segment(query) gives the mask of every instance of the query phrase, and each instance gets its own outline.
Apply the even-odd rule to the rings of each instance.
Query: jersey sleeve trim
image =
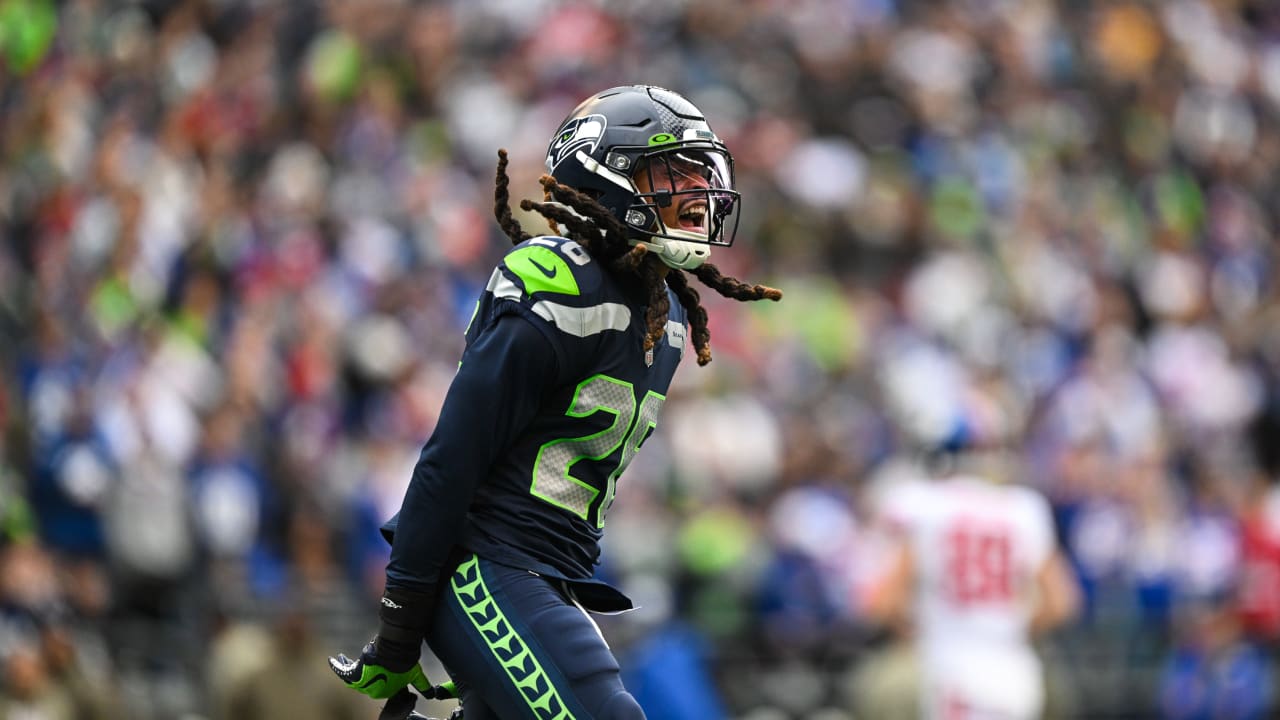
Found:
[[[623,304],[606,302],[586,307],[576,307],[532,298],[499,268],[494,271],[486,288],[496,299],[506,299],[526,304],[533,313],[567,334],[583,338],[609,330],[626,331],[631,325],[631,310]]]

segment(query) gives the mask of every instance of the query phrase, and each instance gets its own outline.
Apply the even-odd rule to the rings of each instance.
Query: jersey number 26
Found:
[[[655,427],[666,396],[650,391],[638,402],[632,384],[599,373],[578,384],[566,415],[583,418],[602,412],[613,415],[612,423],[603,430],[584,436],[553,440],[541,446],[535,464],[530,492],[541,499],[572,512],[596,527],[603,527],[606,512],[613,500],[617,480]],[[617,456],[617,464],[609,473],[602,488],[575,477],[571,472],[575,464],[584,460],[601,461]]]

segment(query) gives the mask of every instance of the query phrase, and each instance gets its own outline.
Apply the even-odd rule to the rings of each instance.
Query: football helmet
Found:
[[[680,94],[655,86],[639,85],[610,88],[582,102],[562,123],[547,148],[546,170],[556,181],[592,196],[628,228],[631,244],[643,244],[670,266],[691,271],[708,260],[711,245],[730,246],[735,238],[740,207],[731,154],[710,127],[701,111]]]

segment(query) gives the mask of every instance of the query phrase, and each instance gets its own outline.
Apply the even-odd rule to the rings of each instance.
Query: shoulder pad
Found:
[[[546,236],[533,238],[518,245],[503,258],[503,267],[522,284],[524,292],[530,295],[537,293],[549,293],[565,296],[578,296],[595,291],[599,284],[599,268],[585,248],[572,240],[560,237]]]

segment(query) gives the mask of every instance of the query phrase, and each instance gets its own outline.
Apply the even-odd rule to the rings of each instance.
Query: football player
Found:
[[[512,217],[504,151],[499,151],[495,198],[495,216],[515,245],[492,274],[466,331],[466,347],[434,431],[421,452],[399,513],[382,528],[392,544],[377,635],[357,658],[331,657],[333,670],[352,687],[375,698],[393,697],[410,684],[426,695],[436,694],[417,663],[423,639],[447,668],[468,720],[532,718],[642,719],[645,714],[620,681],[618,663],[588,613],[627,611],[633,604],[620,591],[593,577],[607,516],[622,472],[654,430],[674,371],[688,349],[702,366],[711,360],[706,314],[686,272],[726,296],[743,300],[780,299],[780,291],[723,277],[708,261],[712,247],[733,243],[739,208],[731,155],[696,106],[675,92],[649,85],[612,88],[583,101],[562,123],[547,150],[543,202],[520,203],[547,218],[554,234],[532,236]]]
[[[921,677],[921,715],[932,720],[1029,720],[1042,717],[1045,701],[1043,669],[1032,644],[1033,637],[1067,622],[1079,608],[1079,590],[1062,553],[1057,547],[1050,507],[1044,497],[1032,488],[991,480],[993,474],[964,467],[966,458],[974,468],[984,464],[972,461],[986,453],[961,453],[961,466],[934,479],[904,482],[885,493],[881,509],[882,518],[901,535],[900,553],[870,605],[870,614],[885,621],[913,625]]]

